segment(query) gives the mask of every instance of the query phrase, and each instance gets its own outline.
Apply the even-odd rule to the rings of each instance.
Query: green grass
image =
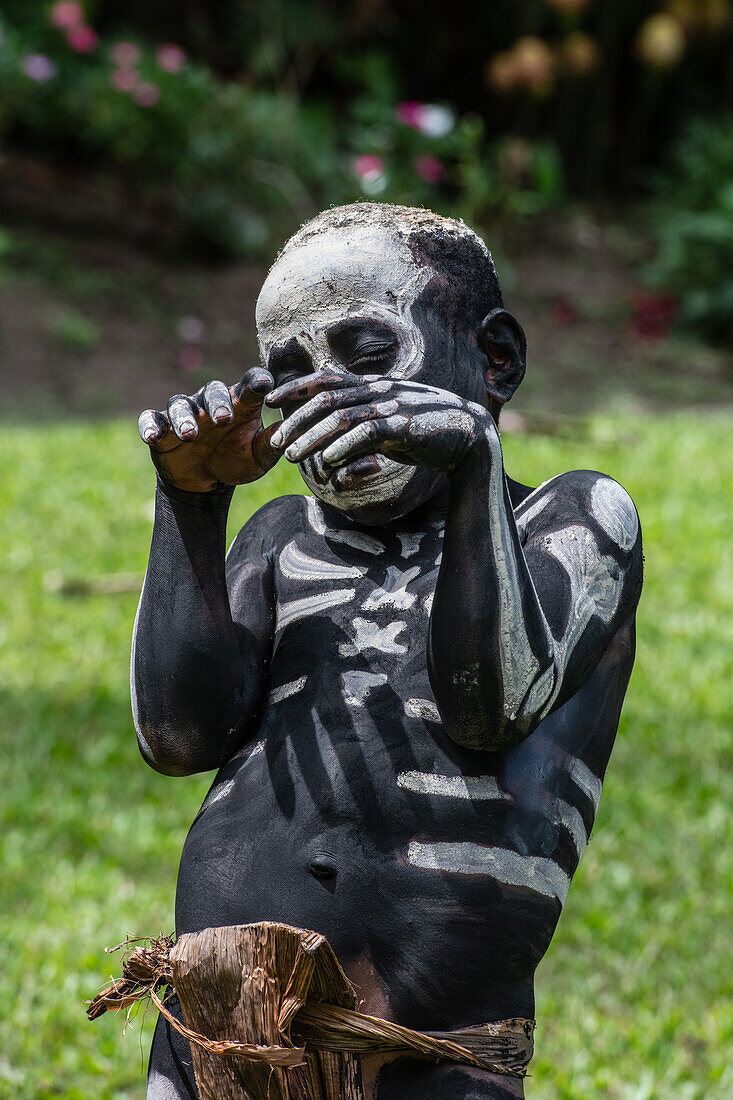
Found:
[[[647,580],[640,614],[639,653],[594,835],[572,889],[551,951],[538,972],[537,1053],[527,1091],[530,1100],[704,1100],[721,1100],[733,1093],[730,1059],[733,1018],[729,940],[733,875],[730,819],[733,633],[733,545],[730,506],[733,483],[733,419],[723,416],[687,419],[672,416],[645,420],[595,419],[581,424],[576,438],[511,436],[504,442],[512,475],[535,483],[574,465],[599,468],[620,479],[636,499],[645,529]],[[144,571],[151,524],[151,469],[131,423],[34,428],[5,428],[0,438],[0,512],[4,542],[0,565],[0,748],[2,884],[0,998],[0,1097],[129,1100],[141,1097],[152,1014],[137,1017],[124,1036],[119,1015],[87,1024],[82,1003],[119,964],[102,950],[130,933],[149,934],[171,929],[177,857],[209,778],[167,779],[147,769],[138,754],[129,714],[127,661],[136,594],[71,596],[58,581],[86,582],[100,575]],[[233,528],[270,496],[301,487],[292,469],[278,467],[266,480],[236,495]]]

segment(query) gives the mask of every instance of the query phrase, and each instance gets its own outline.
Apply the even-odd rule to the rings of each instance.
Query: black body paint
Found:
[[[550,942],[572,877],[591,829],[634,657],[634,614],[641,583],[641,543],[634,509],[616,483],[588,471],[564,474],[534,491],[505,479],[498,436],[486,403],[503,401],[524,372],[521,329],[498,307],[476,340],[460,333],[457,317],[440,315],[429,287],[411,308],[424,339],[424,358],[410,378],[393,377],[402,335],[397,325],[336,322],[327,332],[331,374],[325,372],[302,341],[274,343],[267,362],[278,389],[270,399],[290,413],[273,441],[296,462],[318,461],[318,476],[379,453],[418,470],[392,497],[351,512],[314,499],[287,496],[265,506],[245,525],[224,563],[224,533],[230,490],[195,493],[159,487],[151,557],[134,638],[133,691],[141,747],[148,763],[169,775],[220,768],[183,848],[176,902],[176,932],[262,920],[282,921],[324,933],[357,987],[363,1009],[423,1030],[446,1030],[504,1018],[534,1016],[533,975]],[[521,1084],[462,1068],[429,1066],[407,1059],[381,1068],[377,1100],[522,1097]],[[151,1059],[149,1098],[187,1097],[195,1086],[181,1067],[186,1046],[159,1023]],[[366,476],[356,466],[344,493]]]

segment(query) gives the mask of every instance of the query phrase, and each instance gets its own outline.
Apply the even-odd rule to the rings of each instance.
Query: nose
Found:
[[[339,369],[331,350],[325,341],[322,342],[310,334],[302,334],[272,348],[268,357],[268,368],[278,384],[279,379],[296,374],[305,375],[322,371],[333,371]]]

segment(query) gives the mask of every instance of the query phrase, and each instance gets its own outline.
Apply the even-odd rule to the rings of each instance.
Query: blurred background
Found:
[[[268,264],[296,227],[324,206],[364,198],[428,206],[466,220],[483,235],[494,253],[507,304],[527,327],[528,377],[502,420],[506,463],[513,476],[533,485],[571,466],[601,469],[626,485],[638,505],[645,534],[647,582],[640,612],[638,657],[597,823],[550,953],[539,969],[537,1054],[527,1086],[528,1100],[728,1100],[732,1095],[733,986],[729,929],[733,898],[731,729],[733,712],[733,7],[729,0],[503,0],[434,4],[405,0],[0,0],[0,783],[4,963],[0,980],[0,1097],[141,1100],[152,1016],[87,1024],[82,1004],[120,964],[102,950],[125,937],[169,931],[179,848],[212,776],[173,780],[153,774],[137,755],[127,696],[129,640],[149,542],[154,477],[135,425],[137,411],[217,376],[232,382],[257,360],[252,308]],[[262,481],[236,492],[230,533],[270,496],[303,489],[296,472],[280,464]]]

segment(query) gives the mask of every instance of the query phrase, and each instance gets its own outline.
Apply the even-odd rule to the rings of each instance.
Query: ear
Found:
[[[485,317],[481,324],[478,335],[478,345],[488,359],[484,369],[486,389],[490,396],[500,404],[506,403],[512,396],[524,376],[526,368],[526,338],[522,327],[513,315],[503,308],[496,308]]]

